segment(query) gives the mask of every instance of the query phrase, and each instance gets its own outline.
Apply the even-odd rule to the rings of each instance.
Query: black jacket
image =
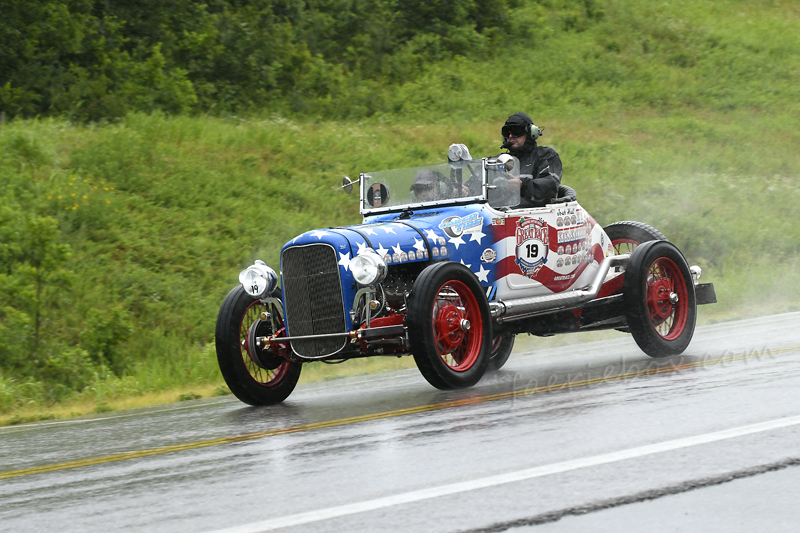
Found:
[[[527,145],[521,151],[510,151],[509,153],[520,160],[521,188],[520,192],[521,198],[518,208],[533,207],[542,207],[557,197],[562,175],[562,163],[559,156],[555,150],[549,147],[534,145],[531,150]]]

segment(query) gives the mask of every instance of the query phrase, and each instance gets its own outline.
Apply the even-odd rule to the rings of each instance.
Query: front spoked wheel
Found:
[[[219,367],[228,387],[239,400],[251,405],[267,405],[277,403],[286,399],[296,386],[301,370],[302,364],[289,361],[278,354],[267,351],[259,351],[257,357],[253,357],[248,349],[254,338],[274,334],[269,321],[262,321],[259,316],[265,311],[275,314],[280,327],[279,309],[268,309],[265,305],[249,296],[241,286],[237,286],[227,296],[223,303],[218,316],[216,328],[216,348]]]
[[[409,338],[412,352],[420,372],[432,385],[442,390],[464,388],[474,385],[483,375],[487,367],[491,342],[491,329],[488,304],[484,293],[474,274],[464,266],[456,263],[438,263],[425,269],[415,283],[408,304]]]
[[[631,256],[627,266],[623,287],[626,317],[629,329],[640,348],[651,357],[663,357],[682,353],[687,347],[693,335],[696,319],[696,301],[692,277],[686,260],[675,246],[665,241],[652,241],[638,246]]]

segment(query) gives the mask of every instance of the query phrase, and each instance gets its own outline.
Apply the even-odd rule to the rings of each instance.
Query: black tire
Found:
[[[513,348],[515,340],[515,335],[510,333],[504,333],[493,338],[490,355],[489,362],[487,366],[487,372],[495,372],[499,370],[505,365],[509,358]]]
[[[603,228],[605,232],[611,240],[616,254],[632,253],[636,247],[645,242],[660,240],[667,241],[666,237],[658,230],[644,223],[633,221],[619,221],[611,224]]]
[[[653,241],[644,243],[635,249],[627,265],[623,286],[623,299],[628,327],[636,342],[645,353],[652,357],[663,357],[677,355],[684,352],[692,338],[696,320],[696,301],[692,277],[687,262],[677,247],[666,241]]]
[[[415,281],[408,302],[408,331],[412,354],[423,377],[436,388],[443,390],[466,388],[476,384],[484,374],[488,364],[492,338],[489,306],[484,291],[473,272],[460,263],[444,262],[428,266]],[[462,320],[469,320],[469,328],[464,324]]]
[[[261,312],[265,310],[263,304],[249,296],[241,286],[237,286],[226,296],[218,315],[216,327],[216,349],[219,366],[224,379],[233,394],[242,402],[252,405],[267,405],[281,402],[286,399],[295,387],[300,375],[302,364],[286,360],[264,366],[276,368],[272,370],[258,365],[249,355],[245,344],[249,327],[257,320]],[[264,328],[267,323],[262,321],[258,327]],[[276,358],[280,356],[267,354],[269,358]]]
[[[603,228],[606,233],[611,240],[615,255],[628,254],[632,253],[639,245],[645,242],[660,240],[667,241],[666,237],[658,230],[647,224],[635,221],[619,221],[611,224]],[[630,333],[629,327],[614,328],[619,332]],[[615,267],[614,271],[619,273],[625,271],[624,267]]]

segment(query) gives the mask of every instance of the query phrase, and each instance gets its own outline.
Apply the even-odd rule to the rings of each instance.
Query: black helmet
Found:
[[[434,195],[437,199],[452,197],[452,187],[449,181],[444,174],[434,170],[425,169],[417,173],[413,183],[410,188],[411,192],[416,195],[420,195],[425,191],[432,191]]]
[[[536,139],[542,135],[542,129],[536,126],[531,118],[527,113],[519,112],[510,116],[502,127],[501,132],[504,142],[508,142],[508,133],[527,134],[526,144],[535,144]]]

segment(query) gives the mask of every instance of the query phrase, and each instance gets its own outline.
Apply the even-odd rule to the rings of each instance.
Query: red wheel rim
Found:
[[[249,354],[247,348],[247,333],[249,328],[256,319],[260,318],[261,312],[265,309],[263,305],[260,301],[256,300],[246,310],[240,324],[239,335],[239,341],[240,353],[246,369],[253,380],[258,384],[265,387],[273,387],[277,385],[285,378],[288,373],[290,362],[286,361],[282,363],[274,370],[270,370],[259,367],[253,360]]]
[[[635,240],[622,238],[624,239],[618,239],[612,240],[612,244],[614,249],[615,255],[628,254],[632,253],[635,248],[639,246],[641,242]]]
[[[481,315],[477,300],[469,288],[461,281],[449,281],[439,288],[432,310],[432,326],[437,352],[443,362],[452,370],[462,372],[470,369],[476,361],[480,353],[483,334],[483,328]]]
[[[648,272],[645,291],[647,308],[651,323],[658,334],[666,340],[675,340],[682,334],[686,326],[689,307],[688,290],[683,276],[677,265],[669,258],[662,257],[657,259],[652,263]]]

